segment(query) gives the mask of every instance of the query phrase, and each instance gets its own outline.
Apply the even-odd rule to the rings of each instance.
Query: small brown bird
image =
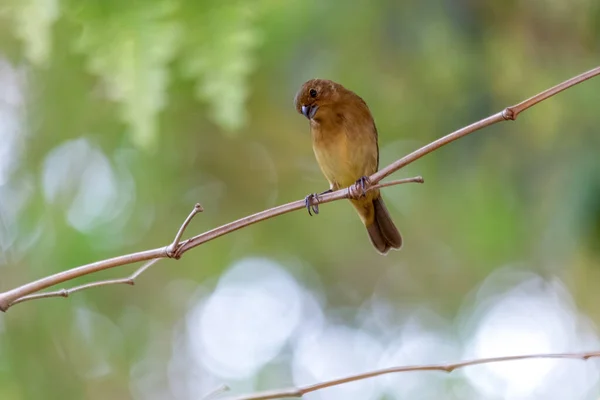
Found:
[[[355,183],[363,188],[363,197],[350,200],[367,229],[372,245],[382,254],[386,254],[391,248],[398,249],[402,246],[402,239],[390,216],[378,189],[365,192],[366,177],[378,171],[379,161],[378,134],[372,115],[365,101],[353,92],[330,80],[313,79],[304,83],[295,97],[295,108],[309,120],[313,147],[318,164],[330,184],[330,191],[351,186]],[[317,195],[308,195],[306,201],[310,214],[311,205],[318,200]]]

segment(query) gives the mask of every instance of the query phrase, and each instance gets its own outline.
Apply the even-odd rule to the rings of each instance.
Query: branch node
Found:
[[[183,253],[185,243],[186,245],[189,241],[189,239],[182,242],[181,243],[175,251],[172,258],[179,260]]]
[[[59,294],[59,296],[64,297],[69,297],[69,291],[65,289],[60,289]]]
[[[166,257],[171,258],[175,258],[176,245],[171,244],[171,245],[165,247],[165,253]]]
[[[502,117],[506,120],[516,120],[517,116],[517,114],[513,109],[512,107],[506,107],[502,112]]]
[[[179,243],[184,232],[187,227],[195,215],[205,210],[200,203],[196,203],[193,209],[183,223],[179,229],[173,241],[170,245],[165,248],[165,255],[170,258],[178,259],[181,257],[181,253],[178,252],[179,248]]]

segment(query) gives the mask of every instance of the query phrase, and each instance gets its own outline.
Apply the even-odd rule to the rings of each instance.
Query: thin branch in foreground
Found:
[[[31,295],[44,289],[91,273],[111,268],[159,258],[174,257],[179,258],[187,251],[209,241],[255,223],[297,210],[304,209],[306,202],[302,199],[253,214],[195,236],[174,246],[172,243],[166,246],[112,258],[88,264],[48,276],[7,291],[0,293],[0,310],[5,311],[20,298]],[[508,107],[502,111],[449,134],[426,145],[399,159],[369,177],[374,189],[377,185],[382,179],[443,146],[488,126],[507,120],[515,120],[518,114],[566,89],[600,74],[600,66],[561,83],[513,106]],[[348,198],[348,189],[344,188],[331,193],[319,196],[319,204],[327,203]],[[399,184],[401,182],[397,181],[385,185]]]
[[[416,366],[403,366],[387,368],[327,381],[311,385],[266,391],[253,394],[227,398],[227,400],[263,400],[289,398],[299,398],[308,393],[351,382],[363,380],[387,374],[415,371],[438,371],[450,373],[454,370],[470,366],[502,362],[514,361],[532,359],[565,359],[586,360],[600,357],[600,350],[595,352],[579,353],[537,354],[510,356],[478,359],[446,364],[436,364]]]

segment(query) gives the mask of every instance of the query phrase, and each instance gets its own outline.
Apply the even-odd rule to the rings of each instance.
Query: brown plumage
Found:
[[[330,80],[314,79],[304,83],[295,97],[295,104],[297,111],[309,119],[313,148],[318,163],[323,173],[329,182],[331,191],[351,186],[364,176],[368,176],[378,171],[379,155],[377,130],[368,106],[357,94]],[[378,190],[370,190],[361,199],[350,200],[367,229],[371,242],[380,253],[385,254],[392,248],[399,249],[402,244],[402,239],[390,216]]]

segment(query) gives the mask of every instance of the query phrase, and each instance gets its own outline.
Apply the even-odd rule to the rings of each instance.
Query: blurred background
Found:
[[[313,158],[307,120],[293,108],[294,93],[307,78],[333,78],[362,96],[372,109],[379,131],[382,166],[433,140],[600,64],[600,3],[596,1],[360,1],[33,0],[2,0],[0,4],[0,291],[89,262],[168,244],[196,201],[205,207],[186,232],[189,236],[328,187]],[[402,251],[379,257],[354,211],[346,201],[323,205],[317,218],[300,210],[235,232],[188,252],[180,261],[162,260],[138,279],[135,286],[110,286],[77,293],[68,299],[54,298],[19,304],[0,317],[0,399],[199,399],[225,383],[234,394],[315,382],[384,367],[531,353],[600,350],[600,133],[600,77],[577,86],[520,115],[518,121],[496,125],[451,144],[395,174],[394,178],[422,175],[427,184],[394,186],[382,191],[389,209],[406,240]],[[449,374],[421,372],[391,375],[312,393],[306,399],[598,399],[600,361],[539,360],[469,367]],[[79,279],[67,285],[129,275],[137,266],[127,266]]]

